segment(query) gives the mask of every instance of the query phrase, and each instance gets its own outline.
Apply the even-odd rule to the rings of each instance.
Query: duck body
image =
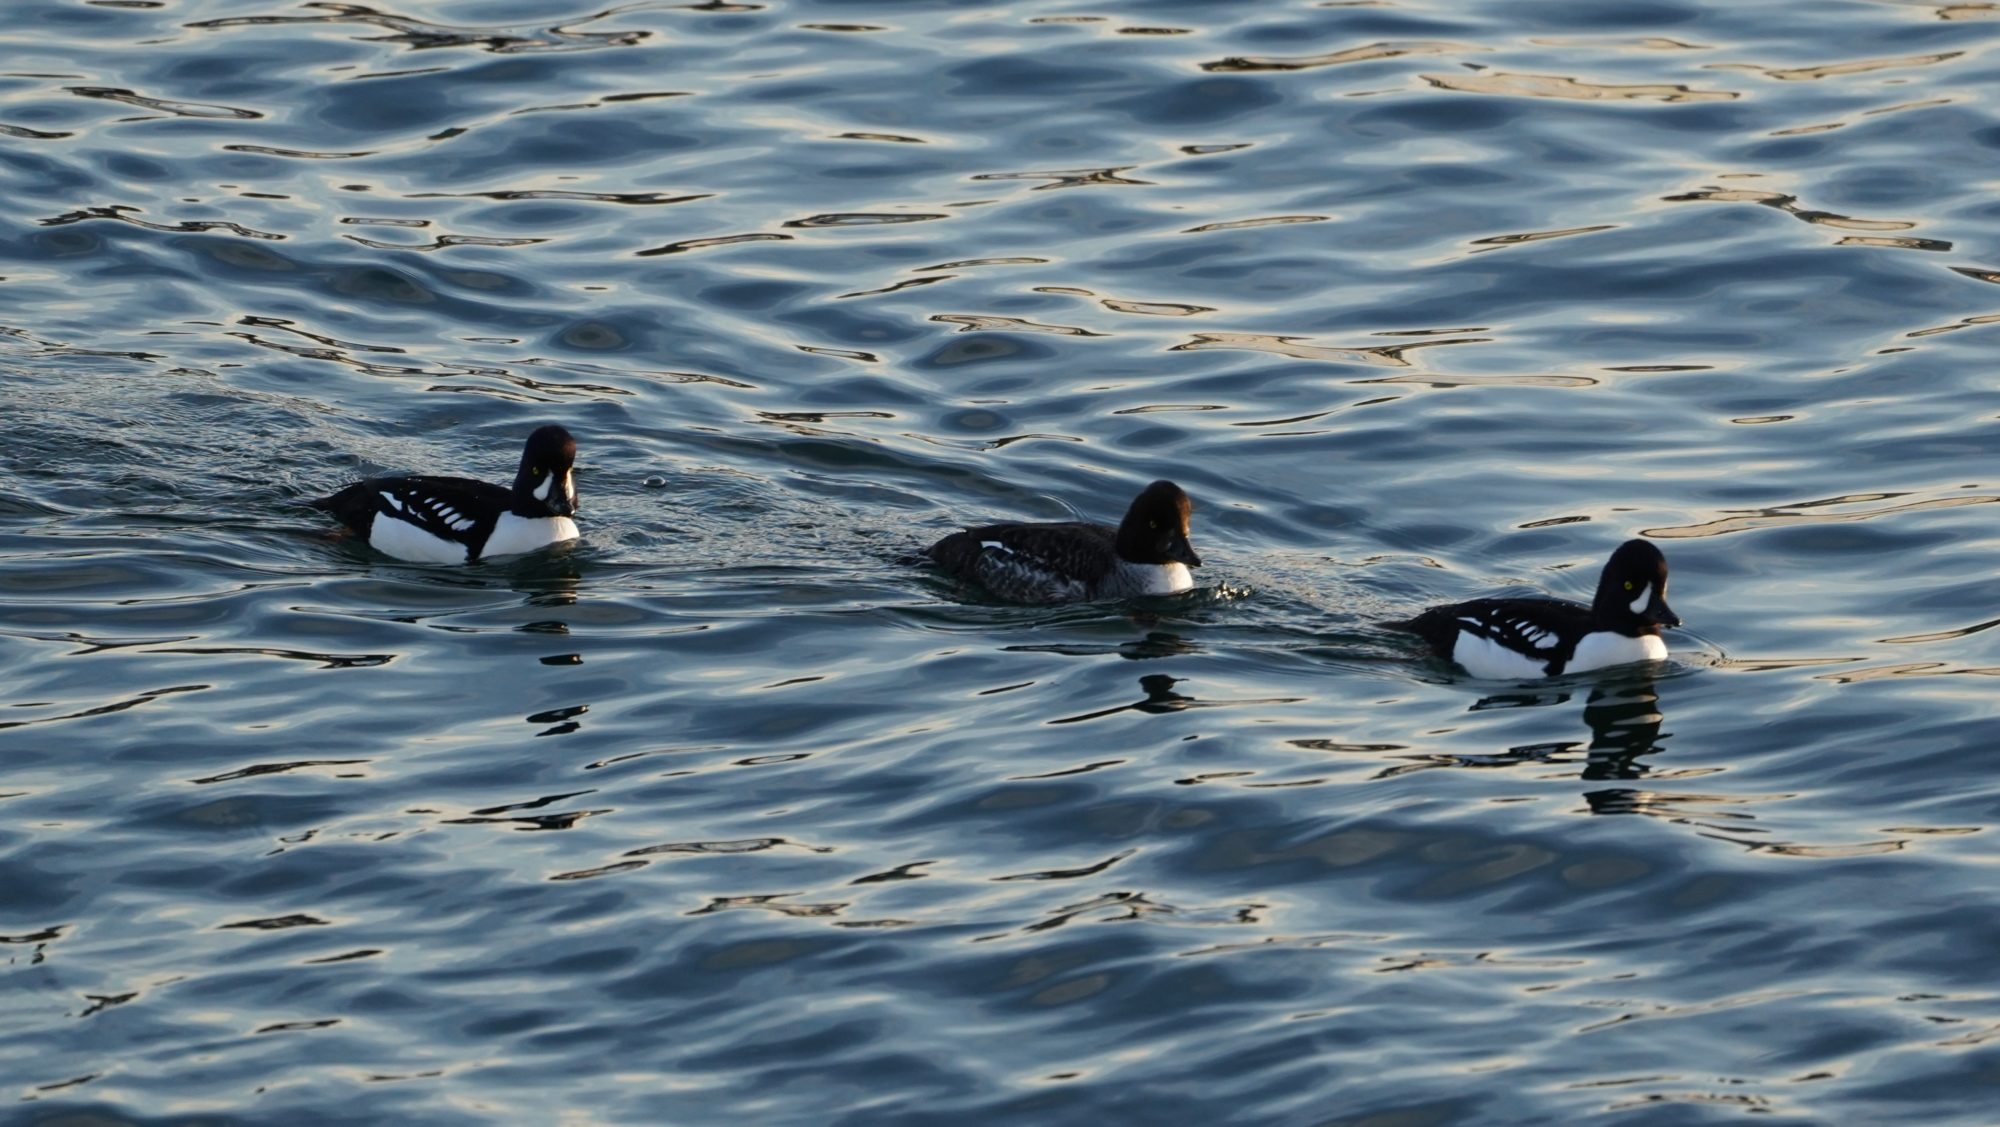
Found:
[[[950,534],[924,551],[947,574],[979,585],[998,598],[1018,603],[1045,604],[1175,594],[1194,588],[1190,568],[1202,565],[1188,541],[1188,519],[1192,508],[1184,493],[1170,482],[1154,482],[1135,499],[1119,527],[1090,522],[1000,523],[978,526]]]
[[[1458,665],[1475,678],[1524,680],[1666,657],[1666,646],[1657,633],[1632,635],[1594,628],[1589,606],[1553,599],[1513,598],[1476,600],[1429,609],[1401,627],[1425,639],[1434,653]]]
[[[1082,522],[1059,523],[1005,523],[976,527],[949,535],[926,551],[948,573],[973,581],[1000,598],[1023,603],[1058,603],[1180,593],[1194,586],[1189,566],[1175,560],[1160,564],[1135,564],[1118,557],[1115,550],[1116,529],[1107,525]]]
[[[1432,608],[1407,621],[1386,624],[1422,638],[1435,655],[1455,663],[1475,678],[1526,680],[1666,658],[1668,650],[1659,630],[1682,625],[1665,600],[1667,572],[1664,557],[1648,542],[1633,539],[1620,547],[1606,564],[1592,605],[1545,598],[1503,598],[1474,600]]]
[[[533,551],[577,538],[576,499],[572,478],[575,443],[562,427],[545,426],[531,434],[512,489],[464,477],[421,475],[387,476],[363,480],[309,504],[334,516],[354,535],[385,555],[411,562],[461,564]]]

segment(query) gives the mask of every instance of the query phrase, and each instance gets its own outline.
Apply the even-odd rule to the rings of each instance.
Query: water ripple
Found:
[[[1984,1123],[1981,1063],[2000,1013],[1962,952],[1983,949],[1994,643],[1991,447],[1992,115],[1980,95],[2000,8],[1939,0],[1794,11],[1743,5],[1024,4],[1001,6],[683,0],[405,5],[258,0],[22,0],[0,32],[0,188],[8,442],[0,445],[0,950],[16,974],[0,1038],[28,1119],[326,1120],[330,1093],[354,1122],[733,1119],[759,1123],[1091,1122],[1546,1122],[1765,1114],[1813,1122]],[[1588,599],[1608,546],[1638,534],[1663,544],[1686,619],[1664,664],[1521,685],[1470,683],[1380,625],[1424,605],[1506,592]],[[462,568],[398,564],[341,541],[300,501],[377,472],[461,473],[505,483],[526,429],[549,421],[577,435],[584,539],[564,550]],[[1001,606],[932,575],[917,553],[947,531],[993,520],[1116,521],[1141,483],[1165,476],[1187,487],[1204,564],[1188,597],[1057,608]]]

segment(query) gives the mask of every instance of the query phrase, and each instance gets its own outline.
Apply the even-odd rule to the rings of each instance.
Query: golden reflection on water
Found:
[[[1808,67],[1786,68],[1774,68],[1743,64],[1718,65],[1717,70],[1727,66],[1734,69],[1753,70],[1778,81],[1806,81],[1868,73],[1888,69],[1936,64],[1960,57],[1965,52],[1954,51],[1934,54],[1859,60]]]
[[[1715,536],[1786,525],[1851,523],[1887,516],[2000,502],[2000,495],[1977,494],[1927,498],[1888,505],[1834,512],[1820,511],[1829,507],[1862,504],[1907,495],[1898,493],[1843,496],[1760,509],[1740,511],[1741,515],[1732,515],[1698,524],[1644,529],[1643,535],[1660,539],[1682,539]]]
[[[1429,55],[1480,51],[1486,49],[1473,45],[1443,41],[1412,41],[1397,43],[1375,43],[1314,56],[1253,56],[1231,57],[1201,64],[1203,70],[1213,72],[1292,71],[1382,60],[1414,55]]]
[[[1652,83],[1622,84],[1597,83],[1559,75],[1543,75],[1488,71],[1469,74],[1423,74],[1421,79],[1435,88],[1464,93],[1593,101],[1655,101],[1669,103],[1689,103],[1731,101],[1742,97],[1739,92],[1699,90],[1683,84]]]

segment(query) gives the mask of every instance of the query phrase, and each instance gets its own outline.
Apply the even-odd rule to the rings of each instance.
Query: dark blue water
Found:
[[[2000,1086],[1994,679],[2000,233],[1999,7],[1932,2],[690,3],[15,0],[0,27],[0,1091],[18,1123],[1443,1124],[1992,1123]],[[1611,546],[1653,537],[1674,565],[1672,662],[1524,686],[1463,681],[1372,624],[1430,603],[1518,589],[1584,597]],[[552,420],[578,434],[585,538],[572,549],[463,569],[396,564],[337,543],[299,502],[371,471],[465,472],[504,481],[528,429]],[[1162,476],[1189,489],[1204,588],[1188,598],[1035,610],[972,601],[901,557],[967,521],[1116,517],[1139,484]]]

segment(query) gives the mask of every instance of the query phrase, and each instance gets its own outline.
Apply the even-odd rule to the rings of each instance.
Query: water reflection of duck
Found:
[[[1021,645],[1002,647],[1007,652],[1038,652],[1077,656],[1115,655],[1128,660],[1150,660],[1201,653],[1201,647],[1184,637],[1169,632],[1151,631],[1143,638],[1113,645],[1098,643],[1064,643]]]
[[[1185,680],[1164,674],[1147,674],[1138,679],[1145,696],[1142,700],[1073,716],[1047,721],[1051,725],[1075,723],[1098,719],[1128,711],[1161,714],[1178,712],[1190,709],[1224,707],[1244,705],[1275,705],[1296,703],[1299,698],[1275,698],[1202,700],[1176,692],[1173,687]]]
[[[1202,565],[1189,540],[1190,500],[1172,481],[1154,481],[1138,494],[1118,527],[1086,522],[1003,523],[974,527],[948,535],[924,552],[950,575],[976,582],[998,598],[1024,603],[1053,603],[1179,593],[1194,587],[1189,569]]]
[[[1651,768],[1639,758],[1660,749],[1662,717],[1654,681],[1649,677],[1634,681],[1623,681],[1592,686],[1582,714],[1592,733],[1580,777],[1586,780],[1637,779],[1650,773]],[[1572,762],[1579,743],[1565,740],[1512,746],[1501,757],[1456,757],[1455,765],[1511,765],[1524,762]],[[1549,707],[1566,704],[1573,694],[1566,690],[1512,692],[1481,697],[1469,711]],[[1586,796],[1595,812],[1624,812],[1599,808],[1599,797],[1632,793],[1627,791],[1601,791]]]
[[[471,563],[485,558],[530,552],[578,537],[572,518],[578,504],[572,478],[577,443],[565,428],[548,424],[529,435],[512,489],[464,477],[410,475],[370,478],[309,504],[334,516],[364,542],[387,555],[412,562]]]
[[[1409,620],[1384,625],[1420,636],[1437,656],[1453,661],[1478,678],[1531,679],[1667,657],[1667,648],[1659,636],[1660,628],[1682,625],[1665,600],[1668,571],[1663,555],[1650,542],[1634,539],[1618,547],[1604,567],[1593,603],[1588,607],[1570,601],[1540,598],[1481,599],[1432,608]]]
[[[1148,674],[1140,677],[1140,686],[1146,697],[1139,701],[1080,715],[1050,721],[1051,724],[1066,724],[1096,719],[1126,711],[1137,711],[1157,714],[1179,711],[1198,703],[1192,698],[1174,691],[1173,687],[1182,679],[1163,674]]]
[[[1586,780],[1633,779],[1646,775],[1651,768],[1639,761],[1640,757],[1661,749],[1663,716],[1654,682],[1649,678],[1593,689],[1582,714],[1592,733],[1587,762],[1580,776]]]

